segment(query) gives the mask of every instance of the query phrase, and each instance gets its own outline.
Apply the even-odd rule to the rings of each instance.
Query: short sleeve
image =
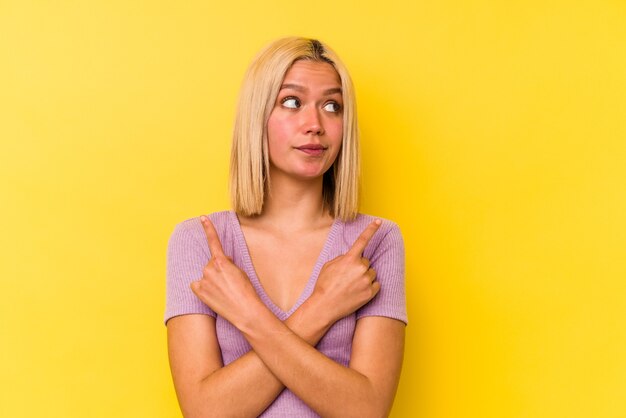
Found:
[[[376,278],[381,285],[379,293],[369,302],[357,311],[356,319],[367,316],[383,316],[399,320],[407,324],[408,322],[406,306],[405,273],[405,255],[403,239],[399,228],[394,222],[391,226],[370,257],[370,265],[376,272]]]
[[[202,232],[201,225],[198,218],[194,218],[178,224],[172,234],[168,243],[166,276],[166,305],[164,319],[165,324],[171,317],[187,314],[204,314],[216,317],[215,313],[194,294],[190,287],[191,282],[198,280],[202,277],[203,270],[209,259],[208,245],[202,246],[198,231]]]

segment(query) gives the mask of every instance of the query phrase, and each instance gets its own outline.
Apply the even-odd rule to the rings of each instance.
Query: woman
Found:
[[[358,136],[353,88],[348,73],[338,57],[319,41],[300,38],[285,38],[272,43],[258,55],[249,68],[242,89],[233,136],[231,170],[232,210],[186,220],[177,226],[169,242],[166,321],[170,364],[177,395],[184,417],[227,416],[305,417],[322,416],[386,416],[391,408],[401,369],[406,319],[404,288],[404,250],[399,228],[393,223],[357,213],[358,169]]]

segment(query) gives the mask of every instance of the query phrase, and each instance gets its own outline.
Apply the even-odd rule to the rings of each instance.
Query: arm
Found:
[[[351,414],[355,416],[385,416],[390,409],[399,377],[403,350],[404,324],[393,319],[378,317],[367,317],[359,320],[353,343],[353,355],[349,368],[339,365],[315,349],[274,316],[253,292],[240,288],[249,286],[249,282],[234,270],[235,266],[224,257],[217,255],[209,265],[203,279],[191,285],[194,291],[204,302],[238,328],[245,336],[256,354],[274,376],[323,417]],[[329,283],[349,284],[355,294],[359,294],[359,286],[369,293],[364,303],[371,299],[381,286],[373,281],[375,273],[369,267],[369,262],[360,256],[380,223],[371,224],[346,254],[326,264],[320,274],[321,294],[325,293],[325,285]],[[335,308],[342,300],[331,297],[326,299],[325,308]],[[213,232],[206,231],[211,243]],[[377,347],[380,341],[391,341]]]
[[[186,417],[217,416],[257,416],[276,398],[284,386],[259,358],[255,352],[251,351],[224,368],[215,332],[215,319],[207,315],[182,315],[172,318],[168,323],[168,345],[172,374],[181,409]],[[315,345],[335,321],[351,313],[375,296],[379,288],[379,283],[372,283],[371,278],[355,286],[350,280],[337,281],[329,279],[346,265],[334,262],[329,269],[331,274],[321,275],[312,296],[283,324],[308,345]],[[225,258],[212,225],[205,225],[210,248],[215,260],[209,262],[205,271],[223,262],[222,270],[230,270],[230,276],[225,280],[227,288],[213,289],[206,292],[213,297],[220,294],[231,303],[229,310],[239,312],[256,303],[262,304],[243,273]],[[216,305],[196,285],[194,291],[204,301]],[[373,224],[368,231],[368,235],[373,235],[379,224]],[[332,311],[328,309],[328,305],[335,307]]]
[[[404,324],[398,320],[382,317],[365,317],[358,321],[353,342],[353,348],[350,366],[345,367],[329,359],[293,332],[264,307],[259,306],[249,310],[247,319],[235,324],[244,334],[258,356],[273,374],[286,386],[319,414],[325,417],[341,416],[371,417],[386,417],[391,407],[399,379],[403,355],[404,337]]]
[[[181,409],[185,417],[227,416],[254,417],[260,415],[282,391],[284,386],[271,372],[253,350],[223,368],[220,351],[215,332],[215,319],[207,315],[196,315],[182,315],[171,319],[167,324],[169,360],[174,384]],[[284,323],[310,345],[315,345],[326,332],[332,323],[324,320],[316,313],[319,309],[313,295]]]

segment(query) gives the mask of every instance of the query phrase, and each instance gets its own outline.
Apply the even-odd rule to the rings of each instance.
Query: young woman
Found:
[[[272,43],[258,55],[249,68],[242,89],[233,136],[231,170],[232,211],[219,212],[181,222],[173,232],[168,250],[166,321],[171,372],[184,417],[316,417],[379,417],[388,415],[398,383],[402,363],[406,315],[404,281],[404,250],[400,231],[394,223],[358,213],[358,135],[353,87],[349,75],[337,55],[319,41],[301,38],[285,38]]]

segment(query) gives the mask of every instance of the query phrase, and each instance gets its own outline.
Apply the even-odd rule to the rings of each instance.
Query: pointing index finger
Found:
[[[354,243],[348,252],[350,254],[360,257],[363,252],[373,236],[379,228],[382,223],[381,219],[375,219],[364,229],[360,236],[356,239]]]
[[[206,235],[208,244],[212,257],[219,256],[223,256],[224,254],[219,237],[215,228],[209,218],[205,216],[201,216],[200,219]]]

